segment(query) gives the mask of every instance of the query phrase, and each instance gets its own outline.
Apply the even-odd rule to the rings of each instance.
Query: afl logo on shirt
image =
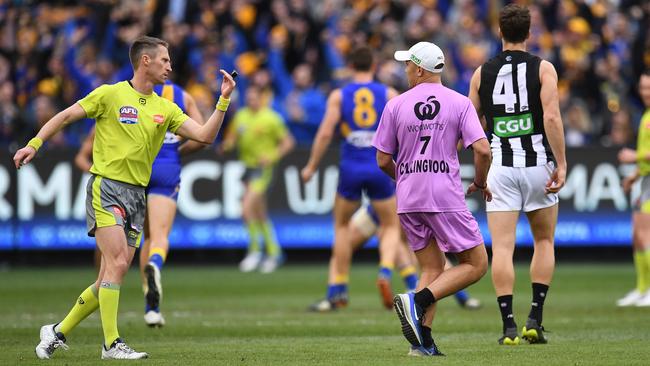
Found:
[[[136,124],[138,121],[138,111],[136,108],[129,106],[124,106],[120,108],[119,113],[119,122],[126,124]]]

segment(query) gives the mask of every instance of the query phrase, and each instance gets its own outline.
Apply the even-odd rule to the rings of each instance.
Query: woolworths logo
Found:
[[[501,117],[494,118],[494,131],[497,136],[502,137],[506,137],[521,136],[530,134],[533,130],[532,113],[515,116]]]

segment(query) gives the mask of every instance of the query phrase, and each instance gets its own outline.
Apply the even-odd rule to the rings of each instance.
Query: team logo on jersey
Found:
[[[440,103],[437,101],[435,96],[429,96],[426,102],[419,102],[415,104],[414,108],[414,112],[417,118],[422,121],[427,120],[432,120],[436,117],[439,112],[440,108]]]
[[[138,121],[138,111],[135,107],[127,106],[122,106],[119,110],[119,122],[126,124],[136,124]]]
[[[164,121],[164,116],[159,114],[155,114],[157,115],[153,115],[153,122],[157,124],[162,124]]]
[[[500,137],[510,137],[527,135],[532,133],[534,129],[532,118],[532,114],[529,113],[520,115],[494,118],[494,133]]]

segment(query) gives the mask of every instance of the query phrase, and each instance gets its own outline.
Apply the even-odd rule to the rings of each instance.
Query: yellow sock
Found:
[[[167,251],[161,248],[151,248],[149,252],[149,257],[148,259],[149,263],[152,263],[158,267],[158,269],[162,269],[163,266],[165,262],[167,254]]]
[[[117,326],[117,318],[120,289],[120,285],[107,282],[102,282],[99,291],[99,303],[102,326],[104,334],[106,348],[109,348],[114,341],[119,337]]]
[[[281,252],[281,248],[277,240],[275,231],[273,225],[271,221],[267,219],[267,220],[261,223],[260,226],[265,243],[266,252],[268,256],[278,256]]]
[[[97,290],[94,283],[92,285],[83,291],[68,314],[55,329],[57,332],[61,332],[66,336],[82,321],[99,307],[99,303],[97,295]]]
[[[636,272],[637,277],[636,286],[637,291],[643,292],[647,289],[648,285],[646,280],[647,276],[648,269],[647,268],[645,251],[634,251],[633,258],[634,256],[634,261]]]
[[[349,281],[349,276],[348,274],[347,274],[342,275],[340,274],[335,276],[334,284],[347,284]]]
[[[260,252],[260,247],[259,238],[260,230],[258,222],[249,222],[247,225],[249,236],[248,253],[255,252]]]
[[[416,268],[412,265],[407,265],[400,270],[400,276],[404,278],[405,277],[416,274],[417,272]]]
[[[645,290],[650,290],[650,249],[646,249],[643,253],[645,258],[645,278],[644,276],[645,281],[644,282],[645,286]]]

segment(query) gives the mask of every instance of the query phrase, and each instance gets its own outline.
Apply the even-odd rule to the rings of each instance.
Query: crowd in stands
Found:
[[[255,83],[263,88],[265,101],[281,114],[300,144],[309,145],[323,116],[328,92],[347,81],[346,54],[357,45],[370,45],[378,55],[377,79],[403,92],[407,87],[402,64],[392,60],[393,52],[421,40],[433,41],[443,49],[448,58],[442,82],[466,95],[473,70],[500,51],[497,16],[500,8],[509,1],[489,0],[125,0],[50,1],[0,1],[0,148],[12,150],[25,143],[43,123],[63,108],[75,102],[97,86],[130,78],[132,72],[128,57],[129,43],[142,34],[157,36],[169,42],[174,71],[173,80],[193,95],[206,119],[213,110],[218,91],[218,68],[239,70],[240,76],[233,103],[242,103],[245,87]],[[538,0],[517,2],[530,5],[532,19],[529,50],[553,63],[558,71],[560,98],[568,146],[621,146],[633,144],[642,108],[636,90],[637,77],[650,65],[650,2],[642,0]],[[71,126],[47,143],[49,148],[78,146],[94,122],[86,121]]]

